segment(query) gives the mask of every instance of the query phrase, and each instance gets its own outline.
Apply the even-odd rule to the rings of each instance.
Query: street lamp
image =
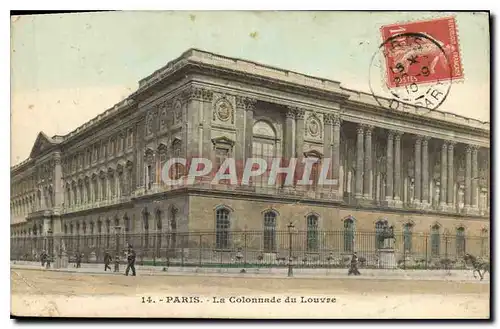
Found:
[[[293,276],[292,259],[292,230],[294,227],[293,223],[291,221],[288,226],[289,236],[289,253],[288,272],[288,277],[292,277]]]

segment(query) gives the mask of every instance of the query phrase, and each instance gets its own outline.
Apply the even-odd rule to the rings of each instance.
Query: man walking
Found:
[[[131,245],[129,245],[127,255],[127,266],[126,270],[125,275],[128,276],[129,271],[132,270],[132,276],[136,276],[135,265],[136,254]]]
[[[76,268],[81,268],[81,266],[82,254],[78,251],[77,250],[76,257]]]
[[[109,253],[107,252],[105,252],[104,259],[104,263],[105,267],[104,270],[106,271],[108,268],[111,272],[110,262],[111,264],[112,259]]]
[[[41,254],[40,255],[41,265],[43,268],[46,262],[46,254],[45,250],[42,250]]]
[[[348,275],[354,274],[355,275],[360,275],[360,273],[358,269],[358,258],[356,252],[354,252],[352,257],[351,260],[350,267],[348,273]]]

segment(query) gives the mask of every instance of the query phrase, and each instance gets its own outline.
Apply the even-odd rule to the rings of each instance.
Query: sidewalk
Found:
[[[471,270],[404,270],[398,269],[390,270],[360,269],[362,276],[347,276],[347,269],[307,269],[293,268],[293,276],[297,278],[315,278],[370,279],[403,280],[428,280],[481,282],[478,278],[474,278]],[[241,269],[235,268],[207,268],[185,267],[168,267],[164,272],[162,266],[144,266],[136,265],[137,276],[164,275],[215,276],[232,277],[286,278],[287,278],[288,268],[257,268],[246,269],[246,273],[240,273]],[[114,264],[111,264],[112,271],[104,271],[104,264],[81,264],[81,268],[74,267],[74,264],[69,264],[68,268],[52,269],[42,268],[41,264],[37,262],[17,261],[11,261],[11,269],[20,269],[54,271],[88,274],[111,275],[123,275],[126,267],[125,265],[120,265],[120,272],[114,273]],[[490,279],[487,273],[482,283],[489,283]]]

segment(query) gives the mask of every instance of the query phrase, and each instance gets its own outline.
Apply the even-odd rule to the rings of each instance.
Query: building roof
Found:
[[[255,75],[316,89],[341,95],[352,101],[379,106],[372,94],[345,88],[337,81],[316,77],[247,60],[220,55],[191,47],[179,57],[169,62],[164,66],[146,77],[140,80],[138,89],[126,98],[92,119],[65,135],[56,135],[50,138],[41,131],[38,135],[29,158],[10,168],[14,170],[24,165],[35,155],[37,148],[57,144],[70,139],[81,132],[96,125],[102,120],[107,118],[124,108],[134,103],[133,97],[160,81],[166,76],[188,64],[203,64],[228,69],[248,75]],[[426,117],[466,126],[474,129],[490,130],[490,123],[439,110],[426,111]],[[419,108],[414,108],[414,114],[419,114]],[[405,108],[405,112],[413,113],[411,109]]]

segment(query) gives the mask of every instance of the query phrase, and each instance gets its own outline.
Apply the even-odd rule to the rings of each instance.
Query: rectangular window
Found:
[[[152,167],[151,165],[148,165],[146,170],[147,184],[147,188],[149,191],[152,187],[153,180]]]
[[[215,170],[218,171],[229,155],[229,150],[226,148],[216,148],[215,151]],[[220,179],[219,184],[228,184],[231,182],[228,180],[221,180]],[[224,173],[228,173],[229,168]]]

